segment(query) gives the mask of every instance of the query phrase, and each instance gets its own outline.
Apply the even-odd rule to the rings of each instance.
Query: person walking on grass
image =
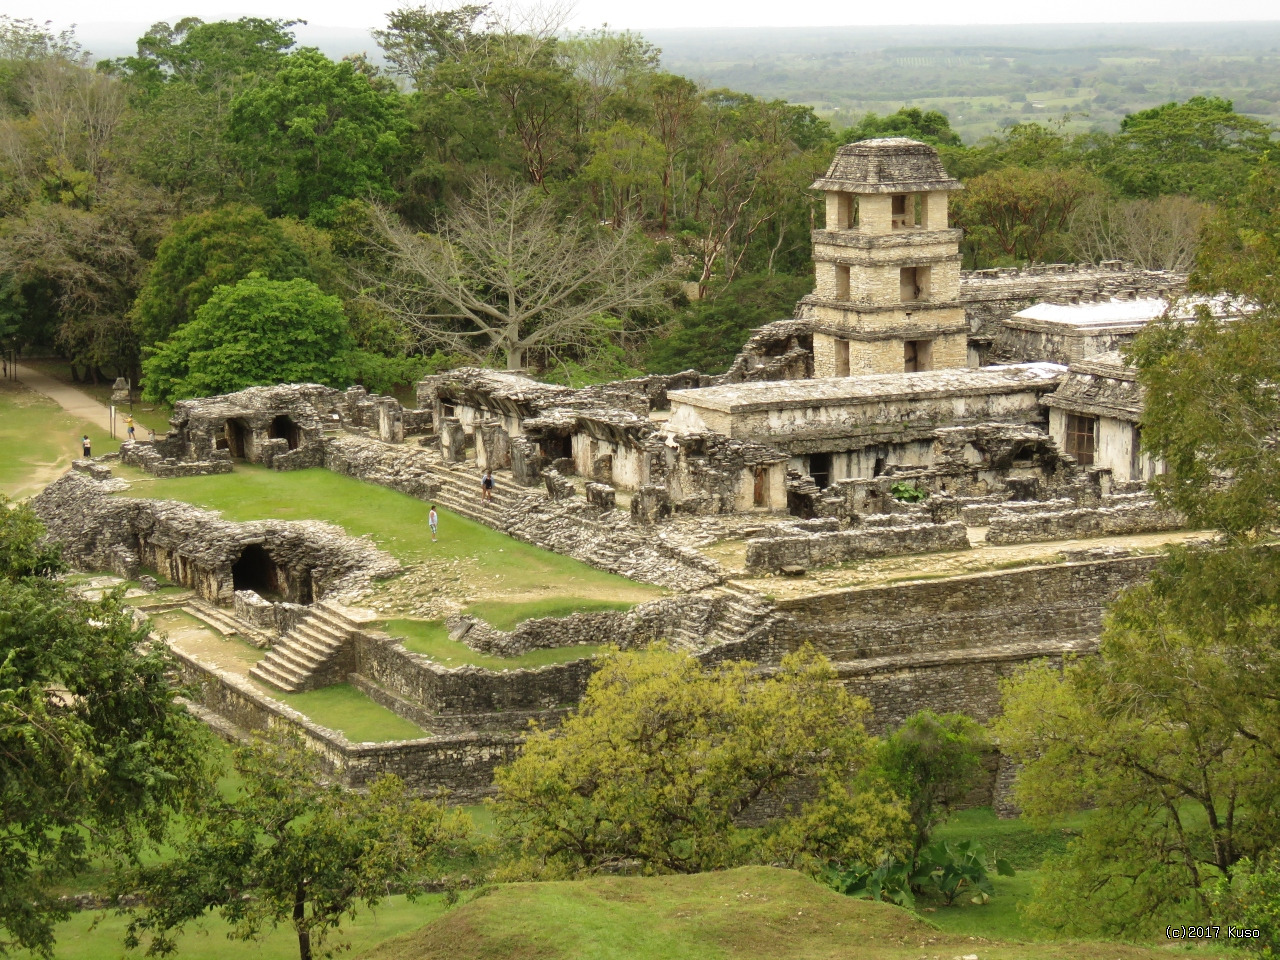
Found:
[[[91,441],[87,434],[82,436],[82,454],[84,459],[91,459]]]
[[[486,470],[482,479],[482,499],[483,503],[487,504],[492,502],[492,494],[494,487],[494,480],[490,470]]]
[[[431,532],[432,543],[437,541],[438,527],[438,517],[435,506],[432,504],[429,514],[429,524]]]

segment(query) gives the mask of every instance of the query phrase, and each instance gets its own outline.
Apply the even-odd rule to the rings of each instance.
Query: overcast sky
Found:
[[[1280,20],[1280,6],[1273,0],[1088,0],[1036,4],[1018,0],[921,0],[915,3],[797,3],[774,0],[579,0],[570,19],[569,27],[594,26],[606,22],[615,27],[632,29],[791,26],[842,26],[907,24],[1078,23],[1264,20]],[[192,15],[211,20],[247,15],[305,19],[317,26],[368,28],[383,25],[382,12],[403,4],[417,6],[418,0],[352,3],[348,0],[260,0],[251,5],[235,0],[136,0],[121,4],[105,4],[98,0],[5,0],[0,10],[11,16],[53,21],[58,26],[110,22],[149,23]]]

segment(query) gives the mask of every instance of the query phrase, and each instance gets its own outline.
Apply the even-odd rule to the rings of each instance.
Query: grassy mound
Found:
[[[770,958],[774,960],[913,960],[975,955],[984,960],[1130,960],[1168,956],[1164,950],[1113,944],[1007,944],[945,933],[898,907],[843,897],[798,873],[763,866],[707,874],[650,878],[600,878],[579,882],[510,884],[496,888],[407,935],[386,942],[368,954],[365,960],[602,960],[625,957],[629,960],[720,960],[724,958]]]

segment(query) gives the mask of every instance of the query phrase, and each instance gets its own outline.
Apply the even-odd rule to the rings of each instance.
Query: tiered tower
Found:
[[[815,292],[800,301],[797,316],[814,322],[814,372],[817,377],[911,372],[968,366],[967,323],[959,298],[961,230],[948,228],[947,194],[963,185],[947,175],[934,147],[904,137],[866,140],[840,147],[825,176],[811,186],[826,193],[826,228],[812,232],[816,277]]]

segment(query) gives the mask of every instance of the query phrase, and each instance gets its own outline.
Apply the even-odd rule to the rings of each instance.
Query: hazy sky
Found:
[[[785,0],[694,0],[579,0],[573,10],[569,26],[595,26],[607,21],[613,27],[637,28],[724,27],[994,23],[1070,23],[1272,20],[1280,19],[1280,7],[1272,0],[1092,0],[1033,4],[1022,0],[922,0],[916,3],[796,3]],[[314,25],[363,28],[383,25],[382,13],[399,5],[417,5],[419,0],[379,0],[357,3],[340,0],[261,0],[250,5],[241,0],[134,0],[121,4],[105,4],[98,0],[4,0],[2,11],[12,16],[54,21],[58,26],[110,22],[148,23],[195,15],[207,20],[230,18],[249,13],[256,16],[305,19]]]

